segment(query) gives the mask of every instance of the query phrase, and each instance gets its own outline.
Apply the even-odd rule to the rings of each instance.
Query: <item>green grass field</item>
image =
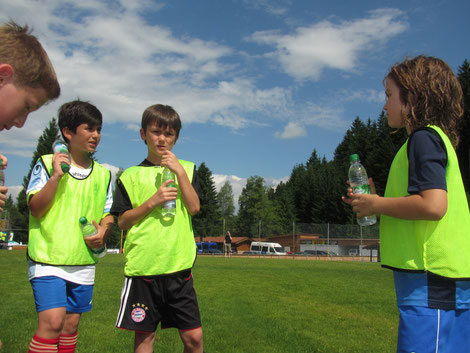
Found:
[[[205,353],[225,352],[254,353],[289,352],[293,353],[312,352],[336,353],[345,352],[395,352],[398,315],[395,305],[392,272],[381,268],[377,263],[352,262],[281,260],[277,259],[205,257],[200,255],[193,270],[195,287],[198,295],[203,325]],[[124,255],[110,254],[100,260],[97,269],[93,311],[83,315],[80,325],[77,353],[127,353],[133,351],[133,333],[114,328],[118,308],[123,275]],[[4,346],[1,353],[14,353],[25,352],[36,327],[36,315],[32,293],[27,277],[27,265],[24,251],[2,251],[0,253],[0,301],[0,337]],[[157,331],[156,352],[182,352],[182,346],[176,329]]]

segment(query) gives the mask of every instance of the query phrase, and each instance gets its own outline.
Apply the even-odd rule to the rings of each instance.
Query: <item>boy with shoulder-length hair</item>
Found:
[[[81,313],[91,311],[96,259],[91,249],[102,248],[110,232],[114,219],[109,213],[112,202],[111,172],[89,157],[95,151],[101,139],[102,116],[99,110],[90,103],[76,100],[65,104],[59,110],[59,125],[61,133],[68,144],[70,159],[66,154],[60,153],[41,156],[33,169],[27,191],[28,203],[30,208],[28,256],[29,260],[29,277],[32,287],[38,314],[38,327],[29,347],[29,353],[50,352],[75,353],[79,324]],[[97,227],[97,234],[84,238],[81,232],[79,220],[83,215]],[[70,165],[70,169],[65,173],[60,166],[64,163]]]
[[[114,201],[111,213],[117,215],[120,228],[127,231],[124,251],[126,256],[125,277],[116,327],[135,331],[134,353],[152,353],[157,326],[161,322],[162,329],[173,327],[178,328],[184,347],[184,352],[203,353],[203,338],[198,304],[193,285],[191,269],[197,256],[191,219],[200,209],[200,190],[194,163],[178,159],[171,151],[178,138],[181,125],[180,117],[172,107],[158,104],[147,108],[143,114],[140,134],[148,149],[147,158],[140,164],[126,170],[118,180]],[[162,203],[176,199],[176,213],[173,218],[162,215]],[[161,180],[165,167],[173,172],[176,180]],[[176,187],[167,187],[172,182],[176,182]]]

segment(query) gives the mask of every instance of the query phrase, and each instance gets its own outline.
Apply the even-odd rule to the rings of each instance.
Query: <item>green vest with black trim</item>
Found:
[[[111,172],[96,162],[92,160],[92,170],[87,178],[80,180],[67,173],[61,178],[51,207],[44,216],[39,218],[29,215],[29,230],[28,253],[29,258],[35,262],[53,265],[91,265],[97,263],[97,259],[92,255],[83,238],[78,219],[84,215],[90,222],[94,219],[97,223],[101,221],[107,198],[109,184],[111,180]],[[50,177],[52,174],[52,155],[45,155],[39,158]]]
[[[418,220],[405,220],[382,215],[380,222],[380,248],[382,265],[393,269],[415,271],[427,271],[440,276],[453,279],[470,279],[470,218],[469,209],[457,159],[455,151],[449,139],[439,127],[429,126],[439,134],[445,145],[447,153],[446,180],[447,184],[447,212],[440,221]],[[408,171],[407,140],[397,153],[391,166],[384,197],[400,197],[409,195],[407,191],[408,185]]]
[[[178,195],[176,199],[176,217],[162,217],[161,206],[156,207],[140,221],[132,226],[127,232],[124,250],[126,257],[125,276],[149,276],[169,274],[192,268],[196,255],[196,246],[193,232],[192,219],[184,204],[180,190],[178,190]],[[155,166],[135,166],[126,170],[120,177],[120,181],[126,190],[133,208],[137,208],[152,196],[162,184],[162,174],[165,167]],[[195,165],[191,162],[179,160],[186,172],[189,180],[193,179]],[[179,183],[176,179],[177,188]]]

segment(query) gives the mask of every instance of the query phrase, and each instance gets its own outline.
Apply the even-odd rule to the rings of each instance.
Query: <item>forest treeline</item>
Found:
[[[294,166],[288,180],[273,187],[267,186],[262,176],[250,176],[238,200],[238,213],[236,213],[232,188],[227,181],[217,193],[211,171],[205,163],[198,166],[197,172],[203,193],[200,212],[193,219],[194,234],[202,239],[206,236],[221,236],[229,229],[233,236],[265,237],[292,233],[294,223],[312,223],[353,224],[356,220],[350,208],[340,200],[345,191],[350,154],[358,154],[369,175],[374,179],[377,193],[383,195],[389,169],[394,156],[407,137],[404,130],[394,131],[388,127],[386,115],[382,112],[378,118],[364,121],[357,117],[346,132],[342,141],[335,150],[333,159],[329,161],[323,156],[319,156],[314,147],[310,156],[306,162]],[[51,145],[59,133],[55,117],[53,118],[38,140],[37,147],[32,157],[29,171],[23,181],[23,190],[19,194],[16,201],[8,199],[5,208],[9,213],[10,228],[14,230],[16,241],[27,242],[28,214],[25,191],[32,168],[40,155],[52,153]],[[461,170],[468,196],[470,184],[470,64],[467,59],[459,68],[457,75],[461,83],[464,94],[464,113],[460,130],[460,143],[457,151]],[[108,240],[108,247],[119,247],[120,231],[116,225],[112,235]]]

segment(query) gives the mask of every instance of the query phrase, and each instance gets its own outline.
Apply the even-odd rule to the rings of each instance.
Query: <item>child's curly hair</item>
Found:
[[[407,115],[402,109],[402,115],[405,125],[410,127],[412,131],[431,124],[438,126],[444,131],[451,141],[455,149],[459,141],[458,127],[460,118],[463,114],[463,95],[461,85],[450,67],[442,60],[437,58],[424,56],[418,56],[416,57],[407,59],[400,63],[393,65],[390,70],[385,79],[391,78],[398,86],[400,90],[400,98],[404,107],[409,106],[409,112]]]

